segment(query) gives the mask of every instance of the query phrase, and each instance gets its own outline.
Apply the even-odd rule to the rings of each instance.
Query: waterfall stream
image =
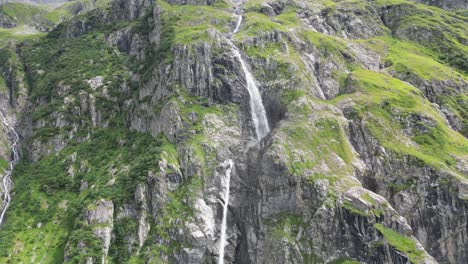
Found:
[[[18,149],[19,140],[19,136],[15,129],[13,124],[10,124],[7,118],[4,113],[0,110],[0,115],[2,124],[12,133],[13,137],[13,142],[11,148],[13,154],[13,158],[10,162],[7,169],[5,171],[2,182],[3,186],[4,193],[3,202],[3,209],[0,216],[0,225],[2,224],[7,210],[9,206],[11,199],[11,195],[10,193],[13,183],[11,178],[14,166],[18,162],[19,158]]]
[[[223,207],[223,215],[221,229],[220,243],[219,254],[219,264],[224,264],[224,251],[226,243],[227,216],[229,203],[230,189],[230,183],[231,175],[234,164],[233,160],[230,159],[226,161],[225,162],[224,166],[227,166],[225,176],[224,202]]]
[[[250,97],[250,106],[252,118],[255,127],[256,133],[256,138],[258,142],[265,136],[269,133],[270,129],[267,118],[266,113],[259,90],[256,84],[256,82],[246,63],[243,59],[241,54],[239,50],[231,40],[230,38],[238,32],[240,28],[243,19],[242,15],[238,14],[241,11],[238,7],[234,13],[238,18],[236,27],[227,40],[232,49],[232,51],[236,58],[239,60],[246,79],[247,89],[249,93]]]
[[[237,7],[234,14],[238,18],[236,26],[233,32],[228,35],[227,41],[231,48],[233,53],[240,63],[246,79],[247,90],[248,90],[250,97],[250,108],[253,122],[255,127],[256,137],[256,141],[258,142],[270,132],[270,129],[266,113],[258,87],[254,78],[236,45],[231,41],[231,37],[239,31],[243,18],[240,13],[240,7]],[[233,160],[229,159],[224,162],[223,166],[226,168],[224,187],[224,193],[223,213],[219,249],[219,259],[218,264],[224,264],[224,255],[226,243],[227,216],[229,203],[231,174],[234,166]]]

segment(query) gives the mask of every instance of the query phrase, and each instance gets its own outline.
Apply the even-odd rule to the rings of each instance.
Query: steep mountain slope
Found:
[[[468,77],[467,19],[462,12],[454,12],[403,0],[353,1],[251,1],[235,3],[193,0],[117,0],[64,21],[48,34],[4,47],[0,52],[0,109],[20,133],[21,159],[13,171],[14,187],[0,190],[13,196],[0,231],[0,263],[385,263],[468,263],[468,152],[467,105]],[[8,144],[13,141],[12,132],[4,125],[0,134],[0,166],[5,169],[10,156]]]
[[[3,42],[8,38],[5,35],[9,33],[11,35],[9,39],[14,39],[20,36],[26,37],[35,33],[44,32],[48,32],[61,22],[66,21],[82,13],[85,13],[98,7],[104,7],[109,4],[110,0],[95,0],[57,1],[18,1],[12,0],[4,3],[0,3],[0,32],[5,36],[2,36]]]

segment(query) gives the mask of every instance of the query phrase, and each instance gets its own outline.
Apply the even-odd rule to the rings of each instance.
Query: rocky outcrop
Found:
[[[466,224],[468,220],[466,212],[468,204],[464,195],[464,191],[468,182],[449,172],[427,166],[415,157],[399,157],[385,150],[369,133],[362,120],[354,119],[350,124],[350,138],[356,150],[366,164],[368,171],[359,176],[366,188],[386,197],[395,209],[408,220],[414,231],[415,235],[424,247],[440,262],[455,263],[466,262],[468,253],[463,249],[467,248],[467,231]],[[408,122],[413,129],[420,122]]]
[[[0,13],[0,27],[5,28],[12,28],[16,27],[16,23],[9,17],[2,13]]]
[[[121,0],[112,1],[112,8],[111,14],[113,19],[120,20],[133,20],[137,18],[145,16],[147,10],[151,7],[154,2],[153,0],[133,0],[129,1]]]
[[[102,263],[107,263],[106,259],[108,254],[111,240],[113,226],[114,208],[112,201],[100,200],[96,204],[89,207],[85,213],[84,219],[85,217],[86,224],[90,226],[94,235],[101,241],[102,245]],[[87,263],[96,263],[100,261],[94,260],[88,260]]]
[[[464,122],[464,113],[456,111],[446,102],[448,98],[456,98],[461,95],[467,93],[468,89],[468,83],[462,78],[458,79],[438,80],[426,80],[414,74],[408,73],[398,73],[394,72],[391,74],[402,80],[405,80],[421,90],[429,101],[435,103],[437,107],[446,118],[451,128],[461,133],[466,137],[468,137],[466,124]],[[458,104],[462,105],[464,104],[461,100]]]
[[[92,11],[85,16],[80,16],[73,19],[67,22],[61,24],[51,33],[64,37],[76,38],[94,29],[104,20],[108,19],[107,13],[100,9],[97,9]]]
[[[382,35],[384,32],[380,25],[381,23],[378,10],[371,6],[364,8],[350,4],[348,5],[341,5],[334,10],[330,8],[324,8],[319,4],[315,5],[304,7],[299,15],[305,22],[317,31],[324,34],[338,36],[346,38],[368,38]]]

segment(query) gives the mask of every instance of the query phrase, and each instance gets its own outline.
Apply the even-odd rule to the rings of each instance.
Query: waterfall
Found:
[[[238,32],[240,28],[243,19],[242,15],[238,14],[240,9],[238,7],[234,13],[238,18],[237,22],[236,27],[233,32],[229,35],[228,42],[232,49],[234,56],[239,60],[246,79],[247,89],[249,93],[250,99],[250,106],[252,118],[255,128],[257,141],[259,141],[270,132],[270,128],[268,122],[265,109],[262,100],[260,93],[255,80],[246,63],[243,59],[239,50],[231,40],[230,38]]]
[[[239,13],[241,8],[237,7],[234,13],[238,19],[235,29],[228,35],[227,42],[230,46],[235,57],[239,60],[246,79],[247,89],[250,96],[250,106],[252,118],[255,128],[257,142],[267,135],[270,131],[267,117],[260,93],[255,80],[246,63],[243,59],[239,50],[235,44],[231,41],[231,37],[239,31],[243,18]],[[226,169],[225,178],[223,183],[224,187],[224,192],[223,215],[221,227],[221,232],[219,246],[219,259],[218,264],[224,264],[224,255],[226,243],[227,216],[229,204],[230,188],[231,175],[234,164],[233,160],[229,159],[222,164]]]
[[[227,220],[227,216],[229,203],[230,189],[230,183],[231,175],[234,164],[233,160],[229,159],[230,160],[225,161],[224,166],[227,166],[225,176],[224,200],[223,209],[223,215],[221,229],[220,243],[219,250],[219,264],[224,264],[224,251],[226,244],[226,238]]]
[[[10,124],[4,113],[0,110],[0,115],[2,124],[13,134],[13,143],[11,149],[13,154],[13,158],[10,162],[8,167],[6,170],[2,180],[4,192],[3,203],[3,209],[0,216],[0,225],[3,223],[4,217],[7,210],[9,206],[11,200],[11,196],[10,191],[13,185],[11,177],[15,164],[18,162],[19,158],[18,150],[19,136],[14,127],[14,125]]]

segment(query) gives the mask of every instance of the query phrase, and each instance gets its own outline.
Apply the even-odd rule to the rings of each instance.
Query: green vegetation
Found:
[[[15,181],[14,197],[5,226],[0,231],[0,262],[37,262],[54,263],[63,261],[66,251],[69,263],[79,263],[89,257],[100,259],[102,242],[93,234],[96,224],[88,224],[84,218],[84,211],[94,208],[97,200],[113,200],[116,212],[109,258],[110,263],[138,263],[171,261],[181,248],[191,248],[179,235],[194,218],[194,201],[204,188],[205,179],[214,173],[218,152],[208,134],[207,119],[215,115],[220,126],[238,126],[240,108],[234,103],[217,104],[210,99],[189,94],[192,87],[181,87],[179,83],[173,83],[174,55],[180,48],[189,57],[206,51],[205,46],[210,44],[213,61],[229,54],[228,46],[218,40],[232,31],[235,21],[230,4],[220,1],[210,6],[174,5],[158,0],[161,10],[161,28],[154,28],[153,14],[149,13],[135,21],[109,23],[101,21],[97,11],[80,15],[80,19],[90,23],[90,30],[79,36],[64,37],[69,25],[66,21],[45,37],[31,33],[29,25],[38,21],[51,27],[78,14],[72,2],[52,10],[45,7],[6,6],[0,10],[21,26],[13,29],[0,29],[0,48],[11,40],[26,41],[17,47],[23,61],[19,71],[26,69],[26,84],[31,108],[32,134],[25,146],[43,149],[38,157],[23,156],[14,173]],[[457,173],[457,157],[465,157],[468,152],[467,140],[447,126],[441,116],[417,88],[385,74],[361,69],[350,42],[364,44],[384,57],[389,72],[399,78],[412,75],[424,80],[452,80],[458,84],[466,80],[465,47],[459,44],[467,39],[461,16],[401,1],[377,0],[376,4],[415,8],[407,18],[399,19],[392,27],[395,38],[383,36],[365,40],[351,40],[319,33],[306,28],[292,2],[276,15],[261,14],[261,1],[253,0],[246,3],[243,23],[240,31],[233,39],[244,54],[269,100],[278,100],[286,116],[275,129],[271,148],[265,151],[279,151],[275,161],[307,185],[326,179],[331,186],[325,205],[335,206],[342,182],[347,183],[354,171],[354,153],[345,133],[346,121],[335,106],[344,103],[355,108],[356,121],[363,120],[371,134],[389,151],[397,155],[408,156],[438,169],[447,169]],[[267,234],[273,240],[271,248],[291,251],[312,245],[310,237],[298,235],[307,224],[301,215],[282,213],[265,220]],[[137,185],[156,186],[168,176],[181,178],[170,188],[162,187],[150,195],[161,195],[151,209],[156,216],[145,215],[151,227],[148,239],[140,250],[137,236],[140,220],[133,215],[119,215],[117,211],[130,202],[139,210],[134,198]],[[156,118],[169,103],[174,107],[183,128],[177,127],[177,147],[164,137],[129,131],[125,128],[138,110],[143,113],[136,118]],[[145,58],[142,62],[106,44],[106,35],[124,27],[131,27],[133,33],[140,33]],[[318,75],[315,71],[329,72],[342,87],[349,82],[357,91],[328,101],[311,98],[310,93]],[[376,227],[392,247],[408,255],[413,263],[423,258],[413,240],[377,223]],[[306,4],[319,6],[325,14],[332,15],[340,6],[353,7],[356,12],[367,12],[376,2],[320,0]],[[394,33],[414,27],[443,33],[441,39],[447,38],[447,43],[431,40],[418,45],[414,39]],[[381,217],[387,204],[377,202],[370,194],[364,193],[361,198],[372,206],[363,213],[346,200],[341,207],[356,215]],[[441,101],[465,121],[468,111],[466,95],[439,97]],[[171,83],[156,93],[141,97],[149,80]],[[10,65],[17,58],[13,50],[5,49],[0,51],[0,65]],[[389,184],[393,193],[412,188],[415,182],[411,179],[405,182]],[[179,175],[179,156],[182,152],[181,162],[190,163],[191,177]],[[160,33],[159,45],[149,44],[146,38],[155,29]],[[88,80],[102,75],[103,85],[96,88],[90,87]],[[303,262],[314,262],[310,252],[300,252]],[[92,110],[103,123],[102,128],[91,117]],[[358,263],[350,259],[340,259],[331,263]],[[97,7],[107,8],[109,1],[97,1]],[[134,73],[140,73],[140,83],[130,80]],[[0,92],[6,90],[5,80],[0,76]],[[0,159],[0,172],[7,164],[6,160]],[[305,54],[313,54],[309,65]],[[93,0],[83,0],[87,6]],[[66,146],[58,151],[61,143]]]
[[[38,36],[45,35],[45,33],[39,31],[50,30],[60,23],[66,21],[83,12],[98,8],[106,8],[110,2],[110,0],[79,0],[77,1],[69,2],[57,7],[48,4],[36,5],[21,3],[5,3],[0,5],[0,16],[3,16],[16,25],[15,27],[6,29],[7,28],[0,28],[0,48],[4,46],[11,41],[22,41],[35,38]]]
[[[463,123],[468,124],[468,119],[466,115],[468,108],[467,98],[463,93],[458,95],[459,91],[454,87],[459,85],[463,87],[468,81],[467,75],[447,66],[437,59],[437,55],[430,50],[426,48],[407,41],[403,41],[386,37],[381,37],[357,42],[364,42],[366,46],[372,49],[385,59],[385,63],[394,77],[417,84],[425,80],[430,81],[447,81],[453,84],[444,87],[445,91],[443,93],[437,92],[433,94],[431,100],[444,107],[450,109]],[[468,132],[466,127],[459,132],[466,136]]]
[[[280,98],[280,102],[283,107],[287,107],[290,103],[297,100],[305,95],[305,91],[301,90],[283,90]]]
[[[110,0],[77,0],[75,1],[68,2],[56,7],[56,6],[47,4],[35,5],[24,3],[5,3],[0,6],[0,12],[11,19],[16,23],[22,25],[26,24],[31,25],[38,23],[45,24],[49,26],[52,26],[69,19],[78,14],[97,8],[105,8],[109,6]]]
[[[277,258],[283,260],[286,252],[290,252],[286,258],[292,262],[298,261],[302,261],[305,263],[322,263],[323,261],[310,252],[301,250],[297,245],[300,244],[312,244],[312,238],[305,236],[299,236],[301,230],[307,229],[307,225],[303,218],[303,216],[289,213],[280,213],[272,216],[265,220],[265,225],[267,234],[267,240],[271,243],[270,248],[271,252],[267,259],[273,262]],[[300,257],[296,255],[300,253]]]
[[[49,120],[52,112],[57,111],[57,107],[63,104],[64,97],[60,90],[67,90],[67,96],[79,98],[81,93],[96,93],[86,81],[99,76],[103,76],[103,83],[107,88],[110,96],[116,97],[120,101],[126,98],[119,93],[120,85],[128,79],[128,70],[125,65],[131,65],[126,54],[121,53],[115,49],[104,45],[104,32],[97,31],[78,38],[58,39],[48,37],[35,42],[29,43],[23,47],[24,60],[30,67],[29,83],[31,87],[30,96],[33,100],[43,99],[47,103],[37,108],[32,115],[33,122],[42,119]],[[102,113],[113,121],[109,124],[114,127],[124,122],[118,115],[119,111],[112,100],[98,92],[96,96],[96,104],[100,107],[107,109]],[[91,125],[91,120],[73,114],[73,108],[79,105],[79,100],[72,100],[66,107],[61,109],[66,120],[80,122],[83,128]],[[55,134],[54,130],[44,127],[38,133],[45,139],[50,135]],[[64,127],[62,133],[70,128]]]
[[[375,224],[374,226],[385,238],[389,244],[397,250],[407,255],[412,263],[420,263],[423,259],[423,251],[416,249],[416,242],[412,238],[404,236],[393,230],[385,227],[381,224]]]
[[[368,202],[372,205],[374,206],[376,205],[376,201],[371,197],[369,193],[365,192],[367,193],[365,193],[362,195],[361,196],[362,199]]]
[[[54,24],[58,24],[72,17],[72,14],[68,11],[70,10],[57,9],[55,9],[49,12],[44,15],[44,18],[54,23]]]
[[[289,111],[294,113],[294,117],[288,121],[288,125],[281,128],[281,136],[287,138],[288,143],[281,145],[274,145],[273,148],[279,148],[288,155],[288,169],[293,175],[300,176],[307,175],[308,180],[313,181],[320,179],[326,179],[333,183],[342,176],[350,172],[351,167],[348,166],[353,157],[349,144],[339,122],[336,117],[330,114],[323,114],[315,119],[309,116],[314,112],[308,104],[289,106]]]
[[[34,5],[19,3],[6,3],[1,5],[0,6],[0,12],[10,18],[18,24],[22,25],[29,24],[34,22],[46,13],[46,9],[42,7]]]
[[[340,59],[344,54],[348,54],[345,42],[339,38],[327,35],[312,31],[302,31],[301,33],[303,38],[307,41],[313,45],[318,49],[322,51],[327,55],[329,54],[335,56]]]
[[[168,4],[167,2],[161,0],[157,2],[161,8],[161,31],[159,48],[155,49],[150,45],[145,51],[147,58],[140,70],[143,82],[149,80],[154,69],[160,65],[167,65],[172,63],[174,50],[177,47],[184,46],[190,50],[197,44],[216,41],[216,37],[211,32],[218,31],[223,34],[230,32],[229,24],[232,20],[232,15],[230,11],[224,10],[217,5],[211,6],[175,5]],[[140,20],[134,28],[134,31],[144,34],[148,34],[154,28],[149,23],[150,12],[145,18]]]
[[[9,29],[1,28],[0,29],[0,48],[6,47],[9,43],[14,42],[19,42],[35,38],[46,35],[43,33],[37,32],[37,31],[27,26],[21,26],[19,27]]]
[[[398,38],[411,40],[430,49],[442,60],[466,73],[468,70],[468,47],[463,44],[468,38],[468,32],[466,29],[466,19],[455,14],[435,7],[429,7],[425,5],[414,3],[407,1],[381,0],[376,3],[389,9],[389,14],[394,20],[389,26],[393,32],[406,32],[403,34],[397,33]],[[400,16],[403,12],[405,16]]]
[[[117,209],[133,198],[136,185],[145,181],[149,171],[157,173],[159,169],[158,162],[167,149],[174,154],[173,146],[162,137],[154,138],[146,134],[130,132],[114,129],[98,131],[86,142],[72,142],[56,155],[47,156],[34,163],[23,159],[15,168],[15,198],[11,205],[8,222],[1,230],[0,241],[2,255],[0,259],[4,263],[7,258],[15,262],[31,262],[30,252],[36,252],[36,257],[51,263],[55,263],[62,259],[66,241],[76,245],[79,241],[88,241],[87,245],[97,245],[94,247],[100,249],[99,243],[91,232],[88,225],[84,223],[83,215],[86,205],[101,199],[112,200]],[[191,186],[190,193],[186,189],[188,185],[184,185],[169,198],[169,208],[176,207],[174,212],[170,211],[166,213],[170,219],[180,218],[188,207],[180,207],[184,196],[196,191],[193,184],[187,183]],[[70,263],[76,263],[73,259],[82,260],[83,254],[98,254],[92,247],[82,253],[78,247],[76,252],[72,251]],[[121,244],[114,242],[116,258],[122,258]],[[89,187],[80,191],[80,186],[85,181]],[[117,241],[123,237],[116,237]],[[127,232],[119,229],[123,233]]]
[[[445,106],[449,108],[456,116],[462,120],[464,127],[460,132],[460,133],[466,137],[468,137],[468,95],[464,94],[459,94],[461,95],[451,96],[439,96],[440,104]]]
[[[4,93],[8,92],[7,84],[6,83],[4,78],[0,73],[0,93]]]
[[[112,246],[110,255],[114,256],[114,260],[118,263],[123,263],[129,259],[134,252],[127,249],[133,248],[138,246],[136,242],[128,239],[138,232],[138,219],[129,218],[125,218],[117,219],[114,225],[113,231],[115,235],[114,241],[113,241],[116,245]]]
[[[7,170],[9,163],[9,162],[3,158],[0,157],[0,173],[2,173],[2,175],[6,168]]]
[[[172,48],[174,44],[175,35],[175,31],[177,19],[176,17],[170,17],[162,16],[161,21],[162,27],[160,37],[160,45],[156,50],[151,47],[147,48],[146,51],[148,58],[143,65],[140,70],[142,77],[142,81],[148,81],[151,77],[153,73],[154,68],[161,64],[168,64],[172,63],[173,57]],[[151,28],[144,19],[135,29],[138,32],[150,32]]]
[[[232,19],[232,14],[227,10],[223,10],[216,6],[173,5],[171,5],[161,0],[159,3],[162,9],[162,20],[170,20],[174,21],[173,27],[174,33],[174,43],[184,45],[203,42],[210,41],[211,37],[208,29],[216,29],[223,33],[228,33],[230,30],[228,26]]]
[[[346,209],[348,212],[354,215],[362,216],[363,217],[367,217],[371,215],[370,212],[365,212],[360,210],[352,205],[351,202],[347,201],[344,201],[342,205],[342,208]]]
[[[178,88],[174,89],[174,95],[164,101],[176,103],[177,107],[180,108],[180,117],[183,123],[189,127],[182,136],[185,140],[180,144],[192,151],[194,157],[201,166],[201,171],[202,175],[196,175],[200,177],[204,175],[214,175],[214,169],[218,164],[216,160],[216,153],[211,150],[212,143],[210,138],[207,137],[203,134],[207,125],[202,123],[206,115],[210,114],[219,116],[226,115],[230,115],[238,110],[238,106],[233,104],[219,105],[210,105],[207,98],[193,96],[189,95],[185,89]],[[194,114],[197,118],[193,118]]]
[[[365,94],[365,98],[359,94],[350,95],[360,103],[356,108],[358,112],[366,121],[369,130],[386,148],[400,154],[411,155],[437,168],[450,168],[456,172],[454,156],[463,157],[468,151],[468,142],[463,136],[447,127],[443,119],[427,100],[421,94],[416,88],[398,80],[382,74],[365,70],[357,70],[352,73],[359,87],[359,92]],[[419,129],[410,135],[403,133],[404,125],[403,119],[420,116],[432,121],[418,124]],[[347,95],[334,99],[338,101]]]
[[[184,228],[186,221],[193,221],[193,204],[188,201],[193,201],[202,187],[202,180],[197,177],[191,177],[175,191],[167,194],[169,201],[165,204],[161,211],[161,215],[159,218],[157,223],[151,231],[149,236],[157,237],[162,240],[169,242],[164,244],[152,243],[146,246],[146,251],[149,252],[144,258],[149,259],[158,258],[163,254],[171,257],[183,247],[191,247],[188,244],[174,239],[175,234]]]
[[[414,189],[415,185],[414,187],[415,180],[414,179],[410,179],[403,183],[389,183],[389,186],[393,193],[397,193],[401,191],[407,190],[413,187]]]
[[[6,87],[4,91],[6,92],[6,88],[12,89],[12,93],[16,98],[17,96],[26,94],[27,84],[22,85],[18,85],[18,81],[24,78],[24,68],[20,61],[20,59],[15,49],[15,45],[10,45],[6,47],[0,48],[0,79],[3,79]]]
[[[100,241],[92,234],[93,226],[85,223],[83,213],[87,205],[99,199],[112,200],[116,208],[133,199],[136,184],[145,182],[150,171],[158,176],[159,160],[164,159],[171,164],[178,164],[177,151],[166,139],[159,137],[155,139],[148,134],[130,132],[123,129],[125,114],[119,106],[132,94],[121,94],[121,84],[128,80],[128,67],[134,67],[128,57],[114,48],[104,45],[104,36],[112,29],[99,25],[95,30],[77,38],[60,38],[57,32],[39,40],[27,42],[22,47],[25,63],[30,66],[30,73],[27,80],[31,87],[30,99],[43,102],[32,114],[32,122],[45,122],[46,126],[36,129],[31,141],[47,146],[52,139],[74,133],[76,140],[66,139],[67,147],[55,155],[42,155],[37,163],[26,159],[20,163],[15,171],[15,181],[22,186],[16,189],[19,193],[10,211],[9,224],[1,232],[1,252],[5,254],[1,260],[30,262],[30,252],[35,251],[38,259],[53,263],[63,258],[67,241],[72,250],[68,251],[69,263],[78,262],[88,257],[100,257]],[[177,190],[163,194],[168,198],[161,208],[156,222],[151,226],[151,240],[144,246],[139,257],[135,257],[137,246],[127,239],[134,232],[137,224],[133,218],[122,218],[115,222],[115,237],[110,250],[110,259],[116,263],[159,259],[162,255],[171,256],[183,245],[173,236],[192,215],[192,200],[201,187],[204,175],[210,175],[215,165],[213,161],[215,153],[206,148],[210,142],[202,136],[203,128],[201,121],[205,114],[218,114],[233,110],[234,105],[210,106],[207,99],[188,95],[185,89],[174,88],[174,95],[165,100],[179,104],[183,122],[192,127],[183,143],[195,151],[197,156],[202,162],[203,175],[197,175],[183,182]],[[78,116],[73,112],[79,105],[83,93],[96,95],[96,107],[102,111],[103,119],[110,121],[108,130],[100,130],[92,126],[89,114]],[[174,43],[175,20],[170,20],[167,32],[163,34],[162,48],[158,51],[160,60],[166,60]],[[104,87],[93,90],[86,81],[97,76],[103,76],[108,98],[100,93]],[[79,131],[74,131],[70,125],[59,128],[54,126],[52,114],[60,113],[69,124],[79,124]],[[135,30],[148,30],[147,23],[135,23]],[[178,165],[171,165],[166,173],[178,173],[175,169]],[[82,182],[88,183],[89,188],[79,191]],[[82,242],[87,245],[86,249],[81,249],[75,245]],[[21,218],[31,219],[18,225]],[[64,106],[65,94],[69,103]],[[16,245],[20,245],[21,249],[17,250]],[[38,203],[44,206],[35,207]]]
[[[249,13],[245,14],[245,25],[243,26],[242,33],[248,36],[257,36],[269,32],[276,31],[285,32],[288,30],[284,26],[278,23],[273,21],[267,16],[263,14],[254,12]]]
[[[327,263],[330,264],[360,264],[361,262],[355,260],[349,259],[341,259]]]
[[[288,214],[284,213],[284,214],[275,215],[274,217],[267,219],[265,224],[271,228],[271,236],[273,240],[280,241],[286,239],[287,243],[294,244],[300,227],[304,226],[304,221],[300,215],[296,215]]]
[[[379,218],[385,213],[385,209],[389,206],[388,205],[387,203],[378,203],[370,194],[366,192],[360,197],[363,200],[369,202],[370,206],[370,210],[363,211],[360,209],[355,207],[351,202],[347,200],[343,201],[342,205],[341,206],[345,209],[352,214],[365,217],[374,216],[378,218]]]
[[[425,80],[452,80],[456,82],[462,80],[468,81],[462,74],[438,62],[428,55],[428,51],[422,52],[420,46],[419,48],[415,45],[409,42],[404,42],[388,39],[385,41],[389,44],[388,49],[387,63],[390,63],[397,72],[403,74],[408,74],[412,73]]]
[[[259,69],[255,71],[256,79],[266,81],[271,81],[277,79],[281,79],[290,80],[291,82],[299,84],[298,80],[303,72],[304,71],[297,71],[299,66],[301,70],[305,68],[305,64],[301,61],[300,57],[295,51],[291,50],[291,52],[284,52],[286,44],[270,43],[272,44],[267,44],[261,47],[255,46],[250,46],[244,51],[249,57],[266,61],[275,61],[271,68],[267,70],[260,67]]]

